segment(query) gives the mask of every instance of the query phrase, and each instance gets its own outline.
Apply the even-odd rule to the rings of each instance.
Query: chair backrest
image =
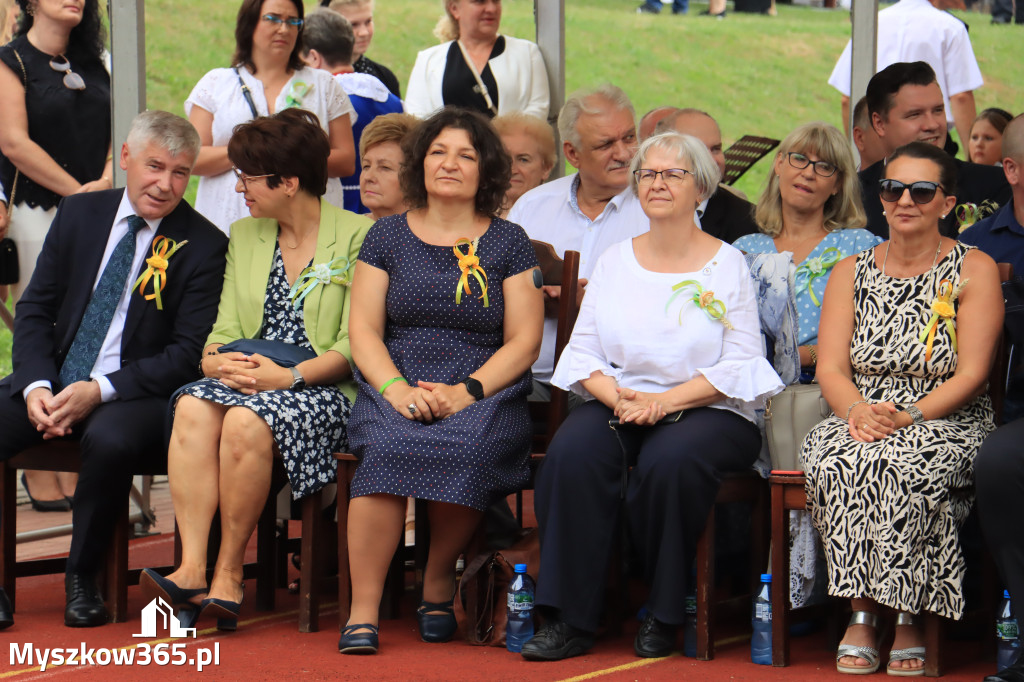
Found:
[[[577,303],[580,255],[577,251],[567,250],[560,259],[553,247],[544,241],[532,240],[545,285],[556,285],[561,286],[557,310],[557,325],[554,358],[555,365],[569,340],[579,312]],[[530,406],[531,417],[535,425],[533,447],[533,452],[546,452],[547,445],[568,413],[568,393],[552,385],[550,401],[531,401]]]
[[[781,142],[777,139],[745,135],[724,151],[726,162],[726,168],[722,182],[727,185],[731,185],[759,160],[770,152]]]
[[[1005,328],[1001,331],[994,360],[989,376],[988,385],[988,393],[992,402],[997,425],[1002,423],[1002,416],[1006,395],[1009,370],[1010,343]],[[1005,283],[1011,281],[1014,276],[1012,263],[997,263],[1000,281]]]

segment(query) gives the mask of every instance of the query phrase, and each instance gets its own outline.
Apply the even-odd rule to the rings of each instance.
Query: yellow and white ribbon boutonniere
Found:
[[[816,278],[825,276],[843,257],[842,253],[836,247],[829,247],[823,251],[821,256],[809,259],[795,271],[795,284],[797,291],[806,288],[814,304],[818,307],[822,305],[815,294],[812,287],[813,282]]]
[[[301,107],[304,99],[313,88],[313,85],[302,81],[293,82],[285,99],[285,108],[297,107]]]
[[[484,307],[489,307],[489,302],[487,292],[487,274],[479,264],[480,260],[476,253],[476,243],[466,238],[459,238],[453,247],[453,251],[458,260],[458,266],[462,273],[456,288],[456,304],[460,304],[463,290],[467,295],[471,294],[469,279],[471,273],[481,285],[482,293],[478,298],[482,298]],[[465,245],[467,249],[466,254],[459,250],[460,245]]]
[[[137,287],[144,296],[145,300],[155,300],[158,310],[163,310],[161,293],[167,283],[167,275],[166,270],[169,264],[169,259],[182,247],[186,245],[188,241],[177,242],[164,236],[158,236],[151,245],[152,256],[146,259],[147,268],[139,277],[132,286],[132,292]],[[153,282],[153,293],[149,294],[143,293],[151,278]]]
[[[289,296],[295,309],[299,309],[305,297],[318,285],[326,285],[332,283],[344,286],[351,286],[351,273],[352,263],[346,257],[339,257],[329,262],[311,265],[302,271],[290,289]]]
[[[959,226],[957,231],[962,232],[984,218],[994,213],[999,209],[998,205],[990,199],[987,199],[979,205],[970,202],[966,202],[956,207],[956,215]]]
[[[954,320],[956,312],[953,303],[959,296],[968,280],[963,280],[955,289],[947,278],[939,282],[937,293],[930,305],[931,317],[919,335],[919,341],[926,344],[926,361],[931,359],[934,338],[941,319],[944,323],[950,336],[954,353],[958,350]]]
[[[665,306],[666,315],[673,301],[681,294],[686,293],[692,286],[695,290],[690,300],[707,314],[710,319],[719,321],[728,329],[733,330],[733,326],[726,317],[726,305],[714,296],[714,292],[710,290],[705,291],[699,282],[692,280],[684,280],[672,286],[673,293],[669,298]],[[679,323],[681,324],[682,309],[679,315]]]

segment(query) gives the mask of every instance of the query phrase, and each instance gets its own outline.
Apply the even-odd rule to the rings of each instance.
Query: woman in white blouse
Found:
[[[448,105],[462,106],[492,116],[521,111],[547,120],[549,112],[550,95],[546,69],[539,48],[533,42],[500,34],[501,0],[443,0],[445,12],[434,33],[444,43],[419,52],[407,88],[405,103],[406,112],[423,118]]]
[[[782,390],[783,384],[762,354],[755,293],[742,252],[701,231],[693,221],[696,206],[716,190],[720,173],[705,146],[697,138],[667,132],[645,141],[632,162],[633,187],[651,224],[649,232],[610,247],[596,264],[573,335],[555,370],[552,383],[590,399],[570,414],[551,444],[537,480],[535,504],[540,530],[542,572],[536,602],[547,611],[547,625],[521,649],[524,657],[534,660],[557,660],[589,650],[603,610],[602,596],[616,535],[613,531],[623,513],[650,585],[647,614],[633,644],[636,654],[645,657],[665,656],[674,649],[677,626],[683,623],[695,545],[714,500],[722,473],[748,469],[757,458],[761,443],[754,413],[766,397]]]
[[[339,208],[343,207],[342,187],[338,178],[353,174],[355,166],[355,150],[352,129],[356,114],[344,91],[328,72],[306,67],[299,54],[304,13],[302,0],[244,0],[239,10],[235,29],[236,47],[232,68],[217,68],[207,73],[197,84],[185,102],[186,115],[199,132],[203,144],[193,172],[200,177],[195,208],[227,234],[232,222],[249,215],[244,198],[235,191],[236,180],[227,155],[227,144],[235,126],[259,116],[267,116],[287,107],[299,107],[315,114],[330,140],[331,152],[328,162],[328,188],[324,198]]]

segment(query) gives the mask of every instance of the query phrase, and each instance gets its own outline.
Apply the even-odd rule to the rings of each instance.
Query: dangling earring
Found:
[[[29,16],[34,16],[35,10],[35,6],[30,0],[26,2],[26,6],[25,10]]]

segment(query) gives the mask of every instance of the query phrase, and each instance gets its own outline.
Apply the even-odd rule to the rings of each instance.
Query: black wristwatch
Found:
[[[300,391],[306,389],[306,383],[300,372],[294,367],[290,367],[289,369],[292,374],[294,380],[289,390]]]
[[[468,377],[461,382],[461,383],[466,386],[468,393],[477,401],[482,401],[484,398],[484,390],[481,383],[476,379],[472,377]]]

